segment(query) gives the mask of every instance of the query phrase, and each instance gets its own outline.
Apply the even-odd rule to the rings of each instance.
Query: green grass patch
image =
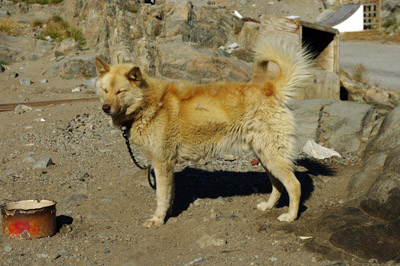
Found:
[[[8,18],[0,19],[0,32],[4,33],[8,35],[15,36],[18,34],[19,30],[18,24],[11,18],[10,17],[6,17]]]
[[[368,84],[369,82],[369,75],[366,68],[363,64],[359,63],[355,65],[351,68],[351,70],[352,78],[356,81],[360,82],[364,84]]]
[[[45,36],[50,36],[54,41],[60,42],[65,39],[72,37],[78,43],[82,45],[86,44],[85,38],[81,30],[77,28],[70,26],[68,22],[65,21],[61,16],[55,16],[47,21],[36,21],[32,22],[31,26],[35,28],[41,28],[42,32],[35,38],[38,39],[45,40]]]

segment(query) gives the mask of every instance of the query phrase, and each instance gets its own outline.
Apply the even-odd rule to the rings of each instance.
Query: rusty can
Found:
[[[51,200],[25,200],[23,201],[9,202],[1,206],[2,222],[2,229],[3,233],[7,238],[20,239],[32,239],[53,236],[56,232],[56,202]]]

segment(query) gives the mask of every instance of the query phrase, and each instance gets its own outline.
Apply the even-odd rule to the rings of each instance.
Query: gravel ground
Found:
[[[221,158],[207,162],[181,164],[176,167],[176,198],[172,215],[161,228],[148,230],[141,226],[155,209],[155,192],[147,185],[146,172],[136,169],[130,159],[121,132],[110,127],[106,116],[99,111],[99,102],[56,105],[35,109],[25,112],[0,112],[0,133],[4,140],[0,150],[0,191],[3,201],[46,198],[57,201],[58,233],[53,237],[29,241],[0,238],[0,265],[124,265],[193,265],[328,265],[349,260],[347,256],[327,259],[323,254],[314,253],[305,247],[311,239],[327,240],[327,236],[320,235],[307,228],[313,224],[321,222],[321,214],[344,203],[346,182],[360,163],[358,158],[349,155],[344,159],[313,161],[303,157],[299,160],[296,174],[303,186],[302,213],[298,220],[290,224],[278,222],[276,218],[287,209],[287,196],[281,200],[277,209],[262,213],[255,208],[259,201],[270,193],[271,187],[262,168],[258,165],[252,166],[251,161],[254,157],[250,154]],[[37,161],[49,156],[55,164],[43,169],[32,169],[35,162],[23,162],[29,156]],[[356,263],[360,261],[356,258],[349,258]],[[139,160],[144,159],[135,151]]]

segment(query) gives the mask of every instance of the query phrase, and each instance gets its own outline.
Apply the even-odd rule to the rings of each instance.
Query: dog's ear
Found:
[[[101,57],[96,56],[96,60],[95,63],[97,72],[99,77],[103,76],[104,75],[110,71],[110,68],[108,64],[100,58]]]
[[[126,73],[126,76],[128,80],[132,81],[139,86],[142,84],[143,80],[143,77],[140,68],[135,66],[130,71]]]

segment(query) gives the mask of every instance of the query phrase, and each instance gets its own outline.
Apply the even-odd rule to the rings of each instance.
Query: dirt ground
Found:
[[[130,158],[120,131],[111,127],[98,101],[90,101],[36,107],[31,110],[0,112],[0,133],[2,141],[0,148],[0,198],[3,202],[30,199],[49,199],[57,201],[57,232],[53,237],[33,240],[13,240],[0,236],[0,265],[345,265],[340,263],[374,265],[374,261],[366,262],[345,254],[336,257],[326,256],[325,251],[314,253],[307,248],[307,243],[314,239],[329,246],[329,235],[320,234],[310,229],[316,224],[323,223],[322,214],[344,204],[346,200],[346,188],[349,178],[361,167],[358,157],[337,160],[317,161],[301,158],[296,169],[296,175],[302,183],[302,197],[300,218],[289,225],[278,221],[277,217],[287,209],[287,197],[283,196],[276,210],[262,212],[256,209],[257,203],[271,192],[271,186],[261,167],[251,165],[252,155],[248,154],[233,158],[220,158],[213,161],[178,165],[176,169],[176,196],[172,215],[162,227],[155,229],[146,229],[141,225],[152,215],[156,204],[155,193],[147,183],[147,173],[136,168]],[[9,65],[4,73],[0,73],[1,89],[0,104],[95,97],[95,88],[86,86],[79,92],[73,92],[84,80],[64,80],[51,77],[46,70],[53,55],[50,50],[34,62],[27,60]],[[50,156],[54,164],[44,169],[32,169],[34,162],[27,162],[28,158],[39,160]],[[23,86],[19,84],[20,77],[29,77],[34,83],[29,86]],[[8,75],[13,71],[19,74],[18,78]],[[48,83],[40,83],[44,79],[48,79]]]
[[[178,165],[176,173],[176,198],[172,215],[163,227],[156,229],[146,229],[141,226],[151,215],[155,207],[155,192],[148,186],[146,172],[137,169],[130,160],[121,132],[110,127],[106,118],[100,111],[99,102],[90,102],[48,106],[23,113],[11,112],[0,112],[0,133],[2,137],[0,175],[0,194],[3,200],[50,199],[57,201],[57,219],[59,230],[54,237],[29,241],[0,238],[1,265],[120,265],[126,261],[140,265],[192,265],[250,265],[329,265],[340,261],[330,261],[307,250],[304,245],[308,240],[300,237],[323,237],[303,229],[310,223],[316,223],[323,212],[344,202],[347,181],[358,165],[326,165],[304,160],[299,162],[296,174],[303,184],[302,212],[300,218],[291,224],[291,233],[286,228],[286,223],[279,222],[276,218],[287,209],[287,198],[283,199],[276,210],[261,212],[255,208],[258,201],[270,193],[271,187],[260,166],[251,166],[252,155],[247,155],[233,161],[220,159],[206,164],[194,164]],[[33,163],[23,161],[28,155],[38,160],[49,156],[55,164],[45,169],[32,169]]]

